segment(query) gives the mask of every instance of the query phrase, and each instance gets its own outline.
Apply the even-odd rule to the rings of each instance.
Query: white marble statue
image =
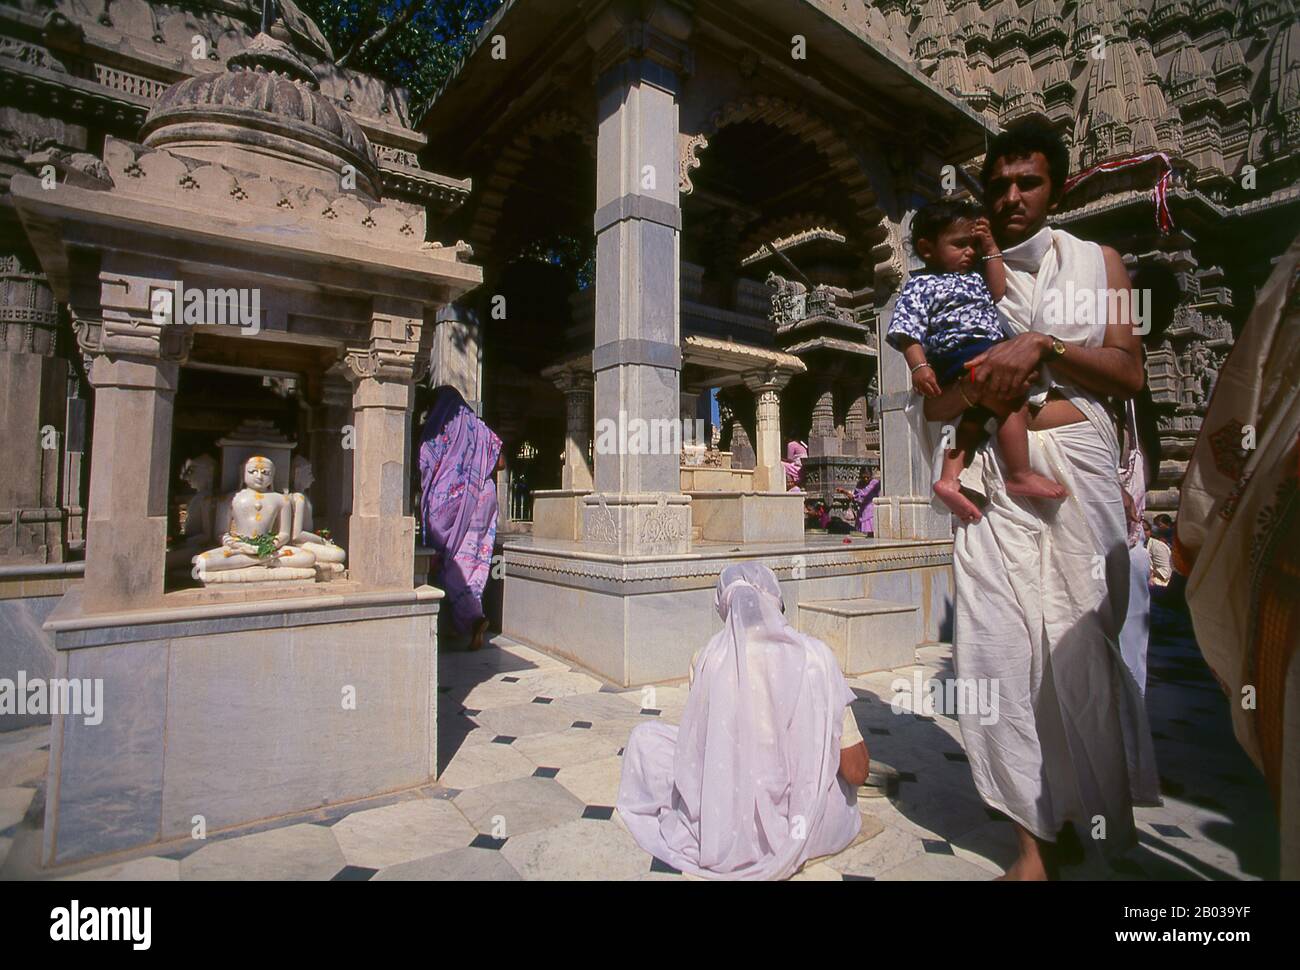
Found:
[[[273,491],[274,464],[265,457],[255,456],[248,459],[244,468],[245,488],[235,493],[230,502],[228,531],[223,535],[221,545],[193,557],[193,577],[206,585],[218,583],[314,580],[316,576],[316,557],[311,551],[293,545],[293,503],[290,496]]]
[[[305,494],[314,481],[314,472],[310,461],[302,455],[294,458],[291,468],[291,492],[289,496],[292,508],[291,545],[310,552],[315,556],[315,567],[319,578],[328,579],[344,570],[345,550],[332,541],[313,532],[313,512],[311,500]]]
[[[214,514],[219,503],[213,491],[217,467],[215,459],[208,455],[199,455],[187,460],[182,467],[180,478],[196,491],[187,504],[185,523],[181,535],[167,554],[166,560],[168,568],[191,565],[194,555],[211,546],[214,539]]]

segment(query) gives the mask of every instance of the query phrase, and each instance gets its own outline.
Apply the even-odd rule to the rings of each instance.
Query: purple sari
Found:
[[[419,461],[421,480],[421,512],[426,541],[435,549],[434,566],[438,581],[445,591],[453,623],[461,633],[471,632],[475,623],[483,617],[481,598],[490,572],[498,511],[494,474],[501,448],[501,439],[473,412],[456,389],[444,385],[435,390],[435,398],[421,435]]]
[[[880,493],[881,479],[873,479],[864,486],[857,487],[853,490],[852,499],[857,507],[857,513],[856,530],[868,534],[874,533],[874,498]]]

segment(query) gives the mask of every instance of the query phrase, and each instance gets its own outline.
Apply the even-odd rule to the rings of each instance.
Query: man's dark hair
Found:
[[[982,167],[980,181],[986,190],[995,165],[1001,159],[1017,159],[1028,158],[1035,153],[1041,153],[1046,159],[1051,185],[1051,200],[1060,199],[1069,171],[1069,154],[1063,140],[1049,121],[1039,116],[1030,116],[1010,125],[991,140]]]
[[[1155,516],[1153,522],[1162,525],[1173,525],[1173,520],[1171,516],[1162,513]]]
[[[910,238],[913,251],[916,252],[918,242],[923,239],[933,242],[949,225],[960,219],[972,219],[978,217],[982,211],[981,207],[970,199],[943,199],[925,205],[916,212],[911,223]]]

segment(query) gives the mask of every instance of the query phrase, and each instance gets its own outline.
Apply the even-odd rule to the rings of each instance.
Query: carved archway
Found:
[[[891,285],[901,278],[903,270],[902,254],[886,214],[880,206],[870,178],[858,154],[834,125],[811,108],[776,95],[758,94],[731,100],[713,112],[698,133],[679,136],[680,191],[688,196],[694,190],[689,174],[706,160],[710,140],[727,127],[747,122],[767,125],[793,136],[808,145],[824,159],[829,171],[844,188],[844,197],[851,216],[857,227],[852,231],[862,233],[861,245],[869,252],[874,283]]]
[[[563,109],[555,109],[539,114],[514,131],[512,138],[496,153],[486,174],[480,177],[482,182],[474,187],[477,201],[467,228],[467,238],[473,240],[480,257],[495,249],[494,243],[504,214],[506,201],[524,169],[537,152],[536,139],[550,140],[567,136],[576,136],[592,158],[596,156],[596,133],[594,123],[583,121],[576,113]]]

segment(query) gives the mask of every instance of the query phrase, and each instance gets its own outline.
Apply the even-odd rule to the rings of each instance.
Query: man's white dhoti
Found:
[[[1002,462],[987,442],[961,481],[988,499],[980,522],[958,527],[954,548],[955,589],[954,657],[957,677],[987,679],[998,698],[998,718],[984,725],[977,711],[958,717],[974,780],[982,798],[1041,839],[1054,840],[1066,820],[1097,837],[1103,851],[1124,851],[1136,841],[1132,804],[1158,802],[1158,779],[1143,701],[1120,656],[1119,633],[1127,610],[1129,587],[1127,524],[1118,476],[1119,446],[1114,427],[1098,397],[1056,381],[1054,387],[1088,417],[1086,421],[1029,435],[1031,466],[1067,487],[1070,497],[1060,502],[1019,499],[1006,494]],[[1044,316],[1043,304],[1070,279],[1078,289],[1105,289],[1105,267],[1099,247],[1048,228],[1006,252],[1008,295],[1000,306],[1012,330],[1034,329],[1077,345],[1100,346],[1106,321],[1077,321],[1067,312],[1063,321]]]

